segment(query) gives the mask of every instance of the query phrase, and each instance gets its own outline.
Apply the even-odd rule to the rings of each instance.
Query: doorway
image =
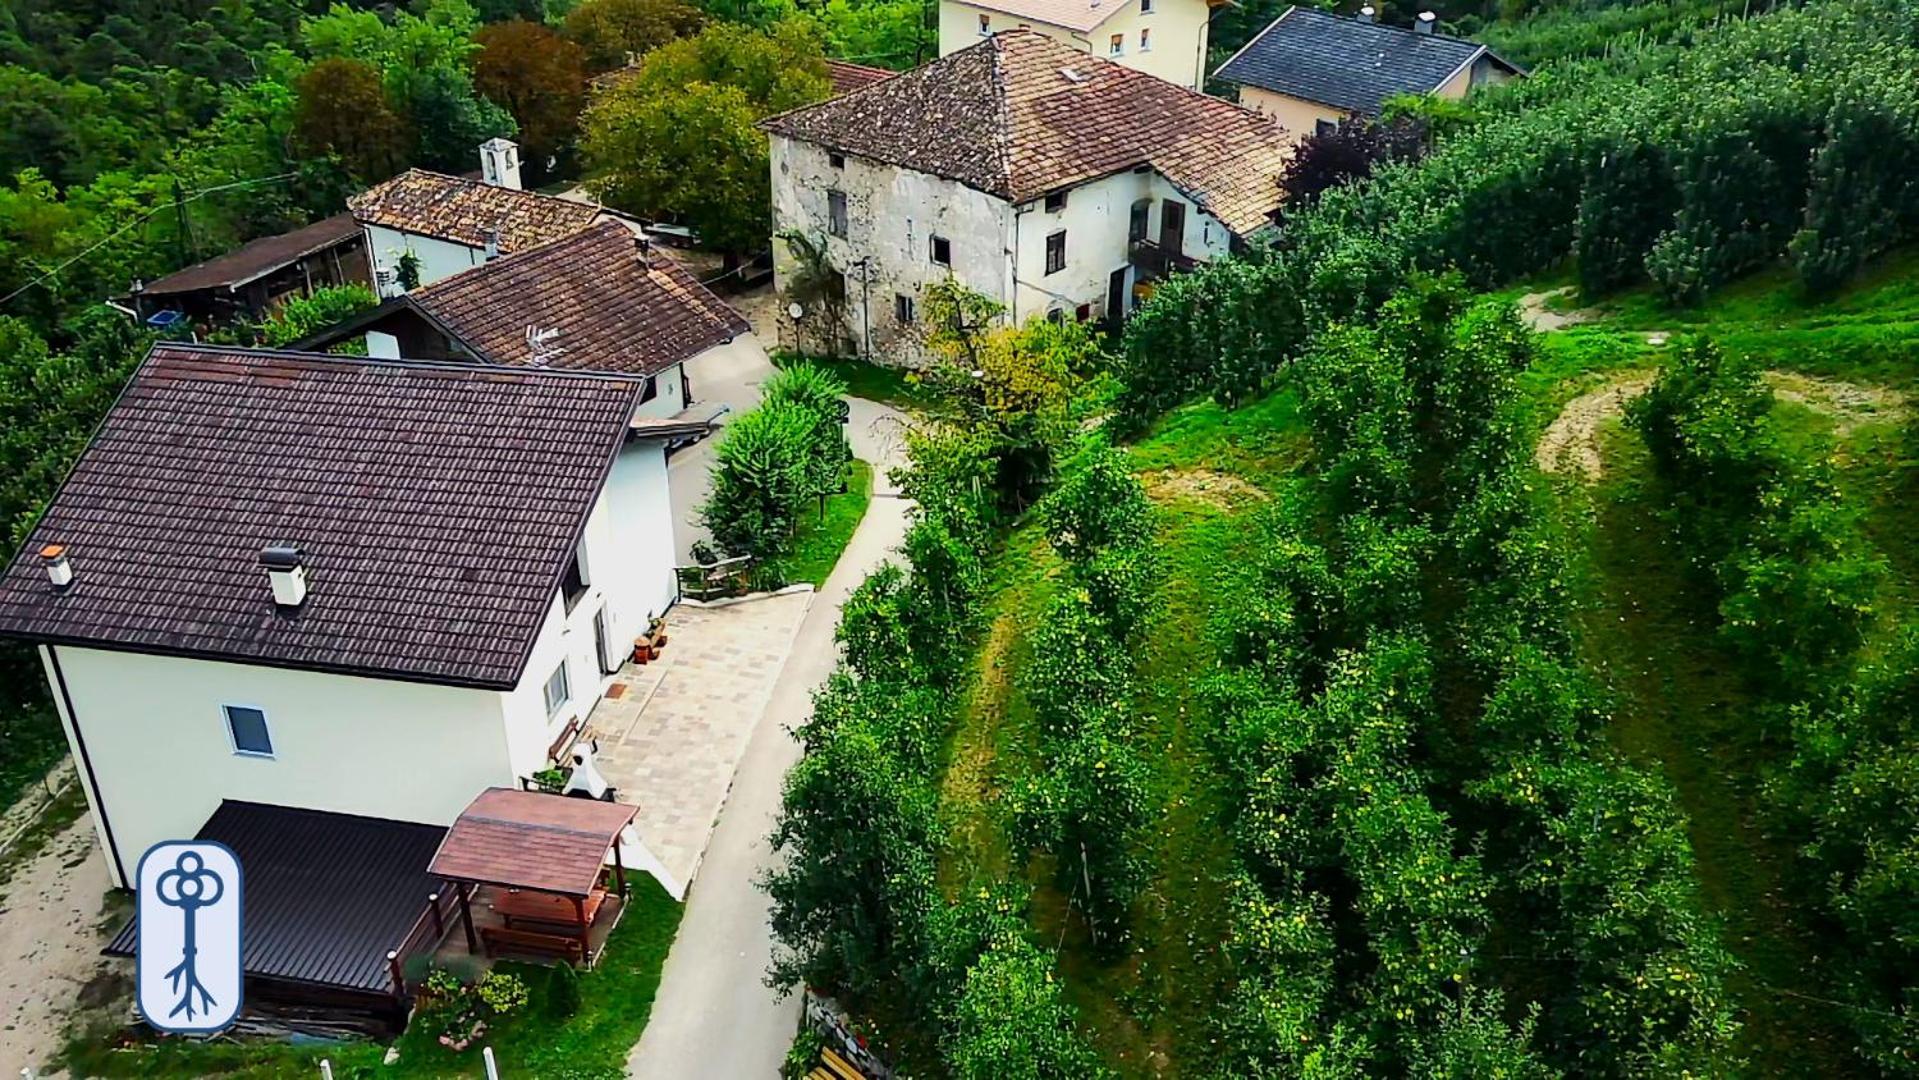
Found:
[[[1163,202],[1161,213],[1161,224],[1159,245],[1167,255],[1177,256],[1183,255],[1184,213],[1185,204],[1169,199]]]

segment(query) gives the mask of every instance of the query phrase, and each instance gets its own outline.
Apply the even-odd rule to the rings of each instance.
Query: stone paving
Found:
[[[683,894],[691,883],[731,787],[737,765],[762,714],[813,597],[810,589],[711,608],[682,603],[671,610],[667,621],[668,643],[659,660],[645,665],[627,664],[587,720],[599,740],[598,766],[623,800],[641,807],[635,823],[640,839]]]

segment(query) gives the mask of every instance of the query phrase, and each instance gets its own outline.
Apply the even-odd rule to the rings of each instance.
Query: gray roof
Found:
[[[1295,6],[1284,13],[1215,72],[1217,79],[1360,113],[1376,113],[1386,99],[1399,94],[1425,94],[1433,91],[1483,53],[1515,74],[1521,70],[1492,53],[1482,44],[1464,39],[1371,22]]]

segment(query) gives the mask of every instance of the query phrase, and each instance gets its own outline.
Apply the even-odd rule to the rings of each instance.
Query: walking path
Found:
[[[815,597],[736,774],[731,795],[711,839],[665,967],[652,1016],[626,1067],[629,1076],[656,1078],[706,1076],[761,1080],[775,1076],[798,1027],[800,1005],[796,995],[779,1001],[764,981],[772,957],[767,898],[756,882],[774,863],[769,844],[786,772],[800,755],[790,731],[810,718],[813,690],[824,682],[839,660],[834,635],[843,601],[871,570],[887,558],[905,535],[908,505],[883,473],[899,463],[901,417],[880,405],[855,399],[849,431],[856,455],[875,463],[875,497],[831,576]]]

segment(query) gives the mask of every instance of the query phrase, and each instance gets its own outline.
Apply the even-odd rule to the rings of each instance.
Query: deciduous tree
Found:
[[[474,83],[482,94],[511,113],[519,128],[519,136],[528,161],[541,164],[571,148],[585,100],[585,51],[577,44],[536,23],[516,20],[483,27],[474,36],[480,47],[474,59]]]
[[[301,153],[337,156],[355,178],[371,184],[402,169],[414,137],[407,120],[390,105],[378,70],[359,60],[337,58],[318,62],[298,81],[294,126],[294,143]]]

